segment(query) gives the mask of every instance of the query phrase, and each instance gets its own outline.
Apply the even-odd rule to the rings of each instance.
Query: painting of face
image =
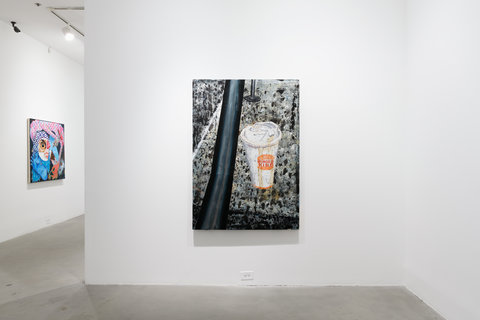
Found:
[[[29,160],[30,164],[29,169],[29,182],[33,183],[51,180],[65,179],[65,148],[64,125],[60,123],[51,122],[42,120],[32,119],[28,119]]]
[[[249,80],[193,80],[193,219],[192,224],[194,230],[208,230],[299,229],[299,80],[269,80],[251,79]]]

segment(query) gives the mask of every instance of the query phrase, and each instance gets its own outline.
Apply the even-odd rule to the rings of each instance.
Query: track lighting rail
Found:
[[[69,26],[71,28],[74,30],[83,37],[85,37],[84,33],[77,28],[64,18],[54,11],[71,10],[84,10],[84,7],[47,7],[48,10],[59,19]]]

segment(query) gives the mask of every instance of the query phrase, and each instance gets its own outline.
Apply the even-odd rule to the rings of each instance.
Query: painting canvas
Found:
[[[45,181],[65,179],[65,144],[64,125],[60,123],[34,119],[28,119],[29,160],[29,182],[33,183]]]
[[[299,80],[272,80],[252,79],[250,80],[193,80],[193,211],[192,226],[194,230],[210,230],[299,229]]]

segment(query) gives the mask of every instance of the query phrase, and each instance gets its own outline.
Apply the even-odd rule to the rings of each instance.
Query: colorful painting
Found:
[[[33,183],[45,181],[65,179],[65,147],[64,124],[34,119],[28,119],[29,153],[30,166],[29,175],[29,182]]]
[[[254,79],[252,80],[193,80],[193,230],[203,230],[299,229],[299,80],[266,80]]]

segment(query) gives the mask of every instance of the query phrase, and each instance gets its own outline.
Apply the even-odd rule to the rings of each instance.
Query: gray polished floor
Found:
[[[94,319],[111,320],[136,319],[140,320],[155,319],[269,319],[376,320],[423,320],[444,319],[403,287],[208,287],[186,286],[85,286],[82,281],[83,277],[83,216],[0,244],[0,320],[71,320]]]

